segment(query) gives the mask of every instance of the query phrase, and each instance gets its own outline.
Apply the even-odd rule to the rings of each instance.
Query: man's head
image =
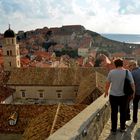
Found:
[[[119,67],[123,67],[123,60],[119,58],[118,58],[114,60],[114,63],[116,68]]]
[[[128,68],[129,66],[129,70],[132,70],[136,68],[137,66],[138,68],[137,61],[133,60],[132,59],[129,63]]]

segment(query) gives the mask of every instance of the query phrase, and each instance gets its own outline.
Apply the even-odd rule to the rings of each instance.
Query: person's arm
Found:
[[[108,96],[108,92],[110,87],[110,83],[111,82],[107,81],[106,80],[105,91],[104,97],[107,97]]]
[[[131,86],[133,90],[133,95],[129,98],[133,99],[135,95],[135,86],[133,76],[133,75],[129,70],[128,75],[129,73],[129,79],[131,82]]]
[[[131,88],[132,86],[133,92],[132,99],[134,99],[135,95],[135,84],[133,83],[131,83]]]

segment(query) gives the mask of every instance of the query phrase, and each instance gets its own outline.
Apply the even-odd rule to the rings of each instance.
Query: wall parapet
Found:
[[[109,103],[108,98],[104,98],[104,95],[102,95],[96,100],[81,112],[70,121],[54,133],[47,138],[46,140],[97,140],[104,127],[104,126],[108,120],[110,116],[110,107]]]

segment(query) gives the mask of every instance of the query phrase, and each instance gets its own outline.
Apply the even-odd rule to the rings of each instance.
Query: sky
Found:
[[[135,34],[140,34],[140,0],[0,0],[0,34],[7,30],[10,24],[11,29],[13,29],[16,33],[20,30],[28,31],[30,30],[34,30],[38,28],[49,27],[47,28],[54,27],[60,27],[64,25],[83,25],[87,29],[99,33],[112,33]]]

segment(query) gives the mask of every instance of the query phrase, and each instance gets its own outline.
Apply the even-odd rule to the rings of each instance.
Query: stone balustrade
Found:
[[[98,138],[102,131],[104,127],[104,126],[108,120],[110,116],[110,106],[108,100],[108,98],[104,98],[103,94],[102,96],[101,96],[86,108],[70,121],[54,133],[47,138],[46,140],[98,140]]]

